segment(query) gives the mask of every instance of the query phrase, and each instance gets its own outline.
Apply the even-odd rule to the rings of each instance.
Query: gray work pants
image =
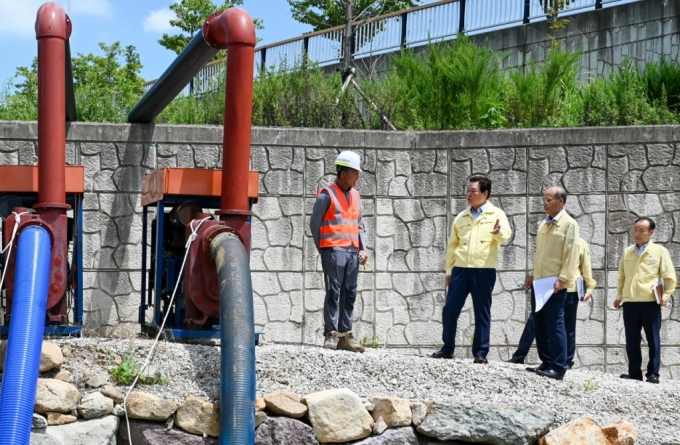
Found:
[[[357,283],[359,268],[357,251],[335,250],[331,248],[325,248],[320,250],[326,293],[324,305],[324,335],[332,331],[342,333],[352,331],[353,310],[357,294]]]

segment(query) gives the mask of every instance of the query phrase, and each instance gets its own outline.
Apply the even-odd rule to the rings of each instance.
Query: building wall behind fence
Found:
[[[543,218],[541,195],[549,185],[563,185],[569,193],[567,208],[576,214],[583,238],[590,242],[597,287],[593,302],[579,304],[576,361],[579,366],[616,372],[625,371],[624,335],[621,312],[611,308],[616,292],[618,262],[623,248],[632,242],[629,232],[636,217],[645,215],[658,221],[654,240],[668,247],[676,266],[680,266],[680,186],[680,127],[676,126],[412,133],[260,128],[253,129],[252,168],[260,172],[260,200],[254,207],[251,262],[257,327],[268,341],[322,344],[322,311],[324,295],[320,262],[307,225],[317,190],[334,179],[334,159],[341,149],[356,150],[364,159],[360,184],[371,265],[360,271],[354,326],[358,337],[377,338],[381,344],[425,353],[440,347],[442,308],[445,302],[444,271],[446,240],[453,217],[465,207],[466,180],[473,174],[487,174],[493,179],[492,202],[505,210],[513,227],[513,237],[501,249],[492,307],[491,360],[505,359],[515,349],[530,308],[522,286],[531,264],[537,225]],[[140,192],[143,175],[161,167],[220,167],[222,131],[220,127],[93,124],[69,124],[67,163],[85,165],[85,324],[88,332],[117,335],[138,331],[137,317],[140,300],[142,240]],[[0,122],[0,164],[27,164],[36,152],[37,128],[36,123]],[[677,302],[663,310],[662,359],[665,376],[680,377],[680,312]],[[469,356],[474,319],[469,299],[458,323],[457,356]]]

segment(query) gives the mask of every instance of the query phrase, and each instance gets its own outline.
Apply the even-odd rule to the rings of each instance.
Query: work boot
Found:
[[[329,349],[336,350],[338,346],[338,333],[335,331],[331,331],[325,335],[324,348]]]
[[[358,352],[363,353],[365,350],[365,348],[354,340],[353,336],[351,331],[347,331],[349,332],[339,334],[339,340],[337,344],[337,349],[345,350],[353,352]]]

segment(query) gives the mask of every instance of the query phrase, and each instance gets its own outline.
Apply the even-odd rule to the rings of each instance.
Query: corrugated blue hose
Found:
[[[31,226],[22,230],[19,236],[16,258],[15,285],[8,339],[8,344],[0,397],[0,443],[10,445],[29,445],[31,428],[36,395],[47,302],[50,269],[51,243],[48,232],[43,227]]]
[[[223,233],[216,236],[211,243],[211,253],[216,263],[220,296],[221,355],[220,424],[219,445],[253,445],[255,441],[255,399],[256,383],[255,360],[254,318],[252,284],[248,258],[244,246],[238,238],[228,233]]]

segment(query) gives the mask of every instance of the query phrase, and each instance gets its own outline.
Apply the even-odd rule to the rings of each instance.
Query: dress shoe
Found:
[[[478,364],[488,364],[488,363],[487,359],[483,356],[475,356],[473,363]]]
[[[565,374],[560,374],[557,372],[551,369],[543,370],[538,369],[536,372],[537,375],[544,377],[546,377],[557,380],[562,380]]]
[[[573,361],[569,361],[567,364],[569,370],[571,370],[573,368],[574,364],[574,362]]]
[[[449,354],[445,353],[441,350],[439,351],[434,353],[430,356],[431,358],[444,359],[451,359],[453,358],[453,354]]]
[[[649,374],[647,376],[647,381],[648,383],[659,384],[659,375]]]
[[[550,369],[548,365],[546,363],[542,363],[540,366],[536,367],[530,367],[526,368],[527,371],[532,372],[543,371]]]
[[[622,374],[621,373],[620,378],[624,379],[635,380],[643,381],[643,380],[642,376],[632,376],[629,374]]]
[[[513,356],[514,357],[512,357],[506,361],[507,363],[520,364],[524,364],[524,359],[518,359]]]

